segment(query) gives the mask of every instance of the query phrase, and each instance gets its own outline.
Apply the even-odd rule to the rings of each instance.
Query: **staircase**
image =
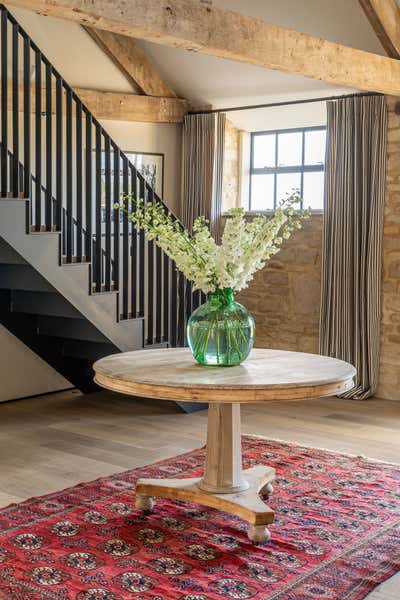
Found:
[[[160,200],[151,187],[4,6],[0,5],[1,98],[0,187],[0,322],[84,393],[94,390],[92,362],[110,353],[147,348],[185,346],[185,327],[188,315],[205,299],[199,292],[193,293],[190,284],[166,255],[133,226],[127,215],[114,207],[121,195],[130,193],[148,203]]]

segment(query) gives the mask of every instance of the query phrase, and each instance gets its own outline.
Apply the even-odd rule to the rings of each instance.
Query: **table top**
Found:
[[[196,363],[190,351],[185,348],[136,351],[116,354],[101,359],[93,365],[96,383],[102,387],[129,395],[169,400],[197,402],[219,402],[234,403],[261,402],[273,400],[298,400],[340,394],[352,388],[356,370],[352,365],[340,360],[319,355],[268,349],[253,349],[247,360],[237,367],[214,367],[202,366]]]

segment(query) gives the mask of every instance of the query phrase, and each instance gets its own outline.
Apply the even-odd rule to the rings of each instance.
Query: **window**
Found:
[[[304,128],[251,133],[250,180],[250,211],[274,210],[279,202],[292,192],[293,188],[299,189],[303,202],[303,207],[318,210],[323,210],[324,182],[324,171],[326,130],[325,126]]]

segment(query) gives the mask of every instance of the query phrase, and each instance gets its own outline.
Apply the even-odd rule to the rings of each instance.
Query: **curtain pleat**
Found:
[[[210,220],[210,231],[218,240],[220,222],[222,210],[222,193],[225,133],[225,121],[226,117],[224,113],[212,114],[190,115],[185,116],[183,131],[183,191],[181,215],[184,224],[191,232],[195,218],[202,215]]]
[[[346,98],[328,103],[324,225],[322,261],[322,282],[320,328],[320,353],[342,359],[355,365],[357,372],[355,387],[342,396],[349,398],[364,399],[373,395],[378,385],[380,350],[381,279],[382,238],[385,195],[387,116],[385,100],[383,96],[363,96]]]

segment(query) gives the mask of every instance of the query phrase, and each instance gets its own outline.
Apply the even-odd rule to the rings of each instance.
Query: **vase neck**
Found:
[[[226,288],[222,289],[218,288],[213,292],[208,293],[208,300],[213,304],[217,304],[221,306],[227,306],[234,301],[234,292],[232,288]]]

